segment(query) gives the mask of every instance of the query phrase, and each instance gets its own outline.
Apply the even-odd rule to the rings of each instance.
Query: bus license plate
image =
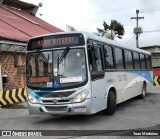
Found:
[[[86,107],[74,107],[74,112],[86,112]]]

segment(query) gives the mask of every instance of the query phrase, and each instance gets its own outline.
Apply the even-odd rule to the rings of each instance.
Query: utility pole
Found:
[[[136,44],[137,48],[139,48],[139,44],[138,40],[139,36],[138,36],[141,32],[142,34],[142,28],[140,28],[138,23],[139,19],[144,19],[144,17],[139,17],[138,14],[139,14],[139,10],[136,10],[136,15],[138,16],[135,17],[131,17],[131,19],[136,19],[136,29],[135,27],[134,32],[136,35]]]

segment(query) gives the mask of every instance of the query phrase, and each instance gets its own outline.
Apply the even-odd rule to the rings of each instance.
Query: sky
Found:
[[[115,41],[131,47],[136,47],[136,42],[135,35],[132,29],[136,27],[136,20],[131,20],[131,17],[136,17],[136,10],[140,10],[139,16],[144,17],[144,19],[139,20],[139,27],[143,27],[143,33],[139,37],[139,46],[142,47],[154,45],[160,45],[160,0],[103,0],[23,0],[37,5],[41,2],[43,6],[39,8],[36,16],[57,27],[66,31],[66,25],[69,25],[73,27],[78,31],[86,31],[92,33],[97,31],[96,27],[103,29],[103,20],[109,25],[111,20],[116,20],[121,23],[124,27],[125,33],[122,39],[115,38]]]

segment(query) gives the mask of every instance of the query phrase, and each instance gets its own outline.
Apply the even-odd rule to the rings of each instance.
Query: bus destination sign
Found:
[[[45,49],[48,49],[56,47],[65,46],[73,46],[84,45],[84,39],[82,35],[83,34],[67,34],[69,35],[65,34],[66,35],[62,34],[64,35],[50,36],[38,38],[33,39],[29,41],[27,50]]]
[[[46,82],[50,82],[50,77],[32,77],[34,78],[30,78],[30,83],[39,83]]]
[[[76,37],[65,37],[61,38],[56,38],[50,39],[38,40],[35,45],[40,46],[48,46],[61,45],[76,44],[78,43],[78,38]]]

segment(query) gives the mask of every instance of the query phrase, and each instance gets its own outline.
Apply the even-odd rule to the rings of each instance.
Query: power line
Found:
[[[156,32],[160,32],[160,30],[152,30],[150,31],[143,31],[143,33],[149,33]]]
[[[125,44],[125,45],[129,43],[136,35],[133,35]]]
[[[149,12],[160,11],[160,8],[149,8],[147,9],[139,9],[139,12],[142,13]]]

